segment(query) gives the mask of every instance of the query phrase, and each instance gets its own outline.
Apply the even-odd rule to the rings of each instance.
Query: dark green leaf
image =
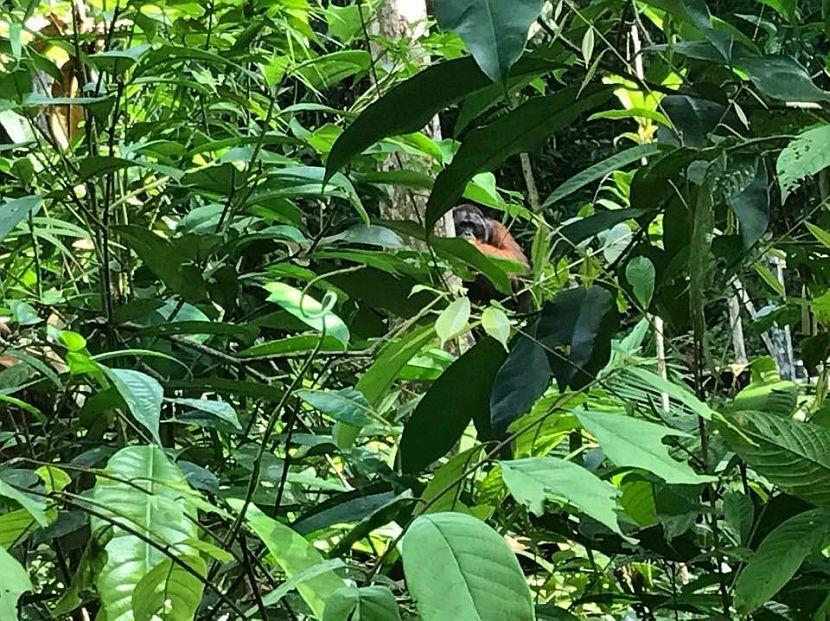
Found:
[[[785,56],[765,56],[763,57],[748,57],[738,61],[738,66],[747,73],[755,86],[764,94],[774,99],[796,102],[825,102],[830,101],[830,93],[819,88],[815,85],[806,69],[792,58]]]

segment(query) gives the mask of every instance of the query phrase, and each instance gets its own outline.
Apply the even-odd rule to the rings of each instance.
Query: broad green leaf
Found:
[[[588,217],[579,219],[561,228],[553,252],[554,257],[558,257],[572,250],[580,243],[627,220],[637,219],[651,213],[648,209],[616,209],[600,211]]]
[[[366,108],[335,142],[326,161],[326,179],[330,178],[354,157],[383,138],[417,132],[429,123],[435,114],[456,103],[469,93],[488,87],[492,83],[469,56],[430,66],[389,90],[386,94]],[[545,59],[525,58],[516,63],[512,72],[513,76],[541,74],[558,66]]]
[[[267,516],[256,505],[248,504],[244,517],[250,527],[264,543],[273,558],[289,579],[312,567],[324,562],[323,556],[315,547],[299,534],[287,526]],[[305,601],[318,619],[323,618],[326,603],[333,594],[346,584],[333,571],[329,570],[297,584],[297,588]],[[229,505],[237,512],[241,511],[245,503],[239,499],[228,499]]]
[[[50,522],[46,514],[46,505],[43,500],[31,496],[0,479],[0,497],[4,497],[13,500],[27,511],[37,522],[41,527],[46,527]]]
[[[769,209],[770,200],[768,186],[768,179],[765,164],[760,160],[753,159],[746,162],[738,162],[738,168],[743,164],[747,181],[746,185],[739,192],[727,193],[725,197],[728,205],[738,218],[743,246],[746,250],[753,246],[764,234],[767,230],[770,216]],[[726,174],[733,177],[740,173],[730,167]]]
[[[340,569],[346,567],[345,563],[340,558],[334,558],[310,567],[296,574],[291,578],[281,583],[277,588],[263,596],[262,601],[266,607],[274,606],[283,598],[300,584],[315,577],[331,571],[335,569]],[[258,606],[253,606],[245,612],[249,617],[253,617],[258,610]]]
[[[170,560],[168,554],[177,554],[180,558],[198,556],[198,551],[184,542],[198,537],[195,508],[188,500],[188,495],[192,494],[183,475],[177,466],[169,461],[162,450],[153,446],[132,446],[120,450],[107,462],[107,468],[116,478],[99,477],[92,493],[96,510],[105,514],[109,519],[93,517],[91,526],[94,533],[112,535],[105,545],[107,559],[96,580],[96,588],[109,621],[132,621],[135,601],[137,585],[158,565]],[[188,599],[200,600],[201,582],[196,586],[189,581],[181,585],[184,589],[199,588],[199,593],[189,592]],[[155,546],[125,530],[121,524],[139,532]]]
[[[442,345],[447,341],[457,336],[466,328],[471,312],[471,306],[470,301],[466,296],[455,300],[444,309],[436,320],[435,325],[436,332]]]
[[[760,412],[737,413],[718,427],[730,447],[752,467],[775,485],[816,505],[830,505],[830,429],[809,423]]]
[[[129,411],[136,421],[150,432],[152,437],[160,447],[159,426],[163,396],[163,389],[158,380],[142,372],[128,369],[109,368],[99,364],[99,367],[112,383],[124,401]]]
[[[37,213],[42,204],[42,200],[36,196],[28,196],[20,198],[9,200],[0,205],[0,242],[4,239],[17,225],[31,214]]]
[[[312,88],[321,89],[329,88],[347,78],[364,72],[369,69],[372,62],[371,54],[364,50],[349,49],[351,50],[343,50],[320,56],[300,65],[295,68],[296,73],[301,76]]]
[[[764,94],[774,99],[792,102],[830,102],[830,93],[819,88],[815,85],[806,69],[796,61],[787,56],[747,56],[737,61],[737,66],[748,74],[754,85]]]
[[[100,70],[115,74],[121,74],[135,64],[150,48],[150,44],[143,44],[123,50],[114,49],[89,55],[87,58],[91,64]]]
[[[541,457],[500,462],[504,481],[514,498],[519,502],[527,506],[530,511],[540,516],[545,512],[545,501],[569,505],[600,522],[616,533],[622,535],[615,511],[620,493],[614,486],[602,480],[586,469],[572,462],[552,457]]]
[[[400,615],[394,595],[386,586],[371,586],[358,588],[353,586],[346,586],[334,593],[327,603],[323,621],[341,621],[345,619],[372,621],[400,621]]]
[[[307,334],[288,337],[255,345],[238,353],[239,357],[270,356],[277,356],[289,353],[306,352],[314,350],[320,340],[320,336],[315,334]],[[344,347],[338,340],[330,336],[325,336],[319,351],[326,352],[343,351]]]
[[[440,26],[445,29],[455,31],[464,41],[481,70],[496,84],[505,84],[511,67],[521,55],[525,45],[529,28],[539,15],[543,4],[542,0],[514,0],[510,3],[503,0],[437,0],[435,4],[435,14]]]
[[[221,400],[198,399],[188,398],[174,398],[167,401],[203,412],[220,419],[228,423],[237,429],[242,429],[235,410],[229,403]]]
[[[309,326],[322,333],[336,339],[346,347],[349,342],[350,336],[348,328],[342,319],[315,299],[290,285],[280,282],[266,283],[265,288],[269,293],[267,300],[278,304],[291,314],[299,319]]]
[[[4,548],[0,547],[0,585],[0,619],[11,621],[18,619],[17,603],[20,597],[24,592],[34,589],[26,569]]]
[[[830,232],[829,232],[822,228],[809,222],[805,222],[805,224],[808,229],[819,242],[826,248],[830,249]]]
[[[377,417],[363,394],[352,388],[342,388],[344,389],[326,391],[318,390],[298,390],[295,394],[311,406],[341,422],[360,427],[371,424]]]
[[[668,436],[687,436],[688,434],[657,424],[637,419],[618,413],[581,410],[575,413],[584,428],[596,438],[606,456],[618,466],[641,468],[660,477],[670,484],[697,484],[715,480],[714,477],[696,474],[686,462],[678,462],[669,455],[668,449],[661,440]]]
[[[102,156],[90,156],[81,161],[79,168],[80,180],[85,181],[93,177],[108,174],[126,168],[137,165],[138,162],[116,157]]]
[[[510,156],[519,153],[531,151],[557,131],[569,125],[582,114],[604,103],[610,97],[613,88],[603,86],[595,88],[586,88],[580,95],[577,88],[568,88],[549,96],[532,98],[489,124],[471,131],[465,137],[451,164],[438,175],[428,201],[426,220],[427,230],[431,230],[440,218],[457,203],[470,179],[478,173],[494,169]]]
[[[746,614],[753,611],[774,597],[777,592],[789,582],[808,555],[819,551],[830,540],[830,516],[826,509],[813,509],[797,515],[778,525],[760,544],[749,562],[740,573],[735,584],[735,602],[739,612]]]
[[[701,401],[685,386],[676,384],[649,370],[639,367],[628,366],[621,371],[625,375],[633,376],[633,381],[643,386],[654,388],[653,394],[659,398],[660,393],[666,393],[670,399],[685,407],[691,412],[707,420],[711,419],[712,411],[705,403]]]
[[[626,278],[632,288],[635,297],[640,305],[644,309],[648,309],[653,295],[655,283],[655,268],[651,260],[644,256],[637,256],[630,261],[626,267]]]
[[[510,335],[510,322],[506,314],[501,310],[495,307],[491,306],[483,311],[481,320],[482,326],[487,334],[498,341],[508,350],[508,342]]]
[[[194,618],[202,598],[203,582],[197,577],[169,558],[152,568],[136,585],[133,595],[133,612],[135,621],[153,621],[157,619],[164,621],[190,621]],[[179,559],[203,577],[208,573],[205,561],[200,556],[183,556]]]
[[[530,591],[517,560],[500,535],[482,521],[462,513],[434,513],[418,516],[406,532],[400,546],[407,583],[422,621],[531,621],[535,618]]]
[[[781,198],[782,204],[797,189],[806,178],[816,174],[830,165],[830,153],[828,153],[827,145],[830,140],[830,125],[825,125],[809,130],[801,134],[787,145],[780,153],[776,165],[779,183],[781,187]]]
[[[793,413],[797,405],[799,389],[795,383],[781,379],[775,361],[768,357],[763,357],[753,361],[751,368],[751,380],[748,386],[742,389],[735,397],[732,404],[732,408],[737,411],[757,411],[784,416],[788,416]]]
[[[490,413],[489,398],[494,377],[505,358],[505,351],[494,339],[484,338],[455,361],[433,384],[423,397],[405,425],[400,444],[401,467],[404,472],[416,474],[451,450],[471,421],[475,420],[480,435],[488,437]]]
[[[666,150],[666,146],[659,143],[650,143],[629,148],[603,160],[578,173],[557,187],[545,201],[542,206],[544,208],[548,207],[591,183],[605,178],[610,174],[644,158],[657,154]]]

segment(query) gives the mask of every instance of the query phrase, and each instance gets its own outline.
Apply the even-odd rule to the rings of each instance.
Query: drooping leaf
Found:
[[[769,224],[769,201],[768,181],[766,169],[762,161],[752,161],[749,165],[751,172],[748,177],[750,181],[742,190],[727,195],[726,200],[728,205],[738,218],[743,246],[746,250],[753,246],[765,233]]]
[[[169,461],[162,450],[153,446],[132,446],[120,450],[107,462],[107,468],[115,477],[99,477],[93,490],[94,505],[96,510],[105,514],[109,519],[92,518],[92,532],[101,533],[111,530],[111,537],[105,545],[107,560],[95,581],[108,621],[127,621],[133,618],[134,599],[137,585],[158,565],[169,560],[168,551],[183,557],[198,556],[198,551],[185,541],[198,538],[195,508],[186,500],[189,487],[180,470]],[[179,586],[184,590],[179,594],[189,601],[201,601],[201,581],[186,580]],[[127,531],[121,525],[141,533],[146,540]]]
[[[266,546],[274,559],[289,579],[304,571],[325,561],[319,551],[297,532],[264,514],[256,505],[248,504],[244,519]],[[317,618],[323,618],[327,600],[345,584],[333,571],[329,570],[296,585],[298,590]],[[228,503],[236,512],[241,511],[245,503],[239,499],[229,499]]]
[[[298,390],[296,395],[315,408],[338,421],[360,427],[373,423],[374,414],[371,407],[363,394],[352,388],[344,388],[337,390],[324,391],[318,390]]]
[[[327,603],[323,621],[340,621],[346,619],[373,621],[400,621],[401,617],[393,594],[386,586],[372,585],[374,586],[362,587],[346,586],[334,593]]]
[[[100,364],[101,369],[112,383],[124,401],[129,411],[136,421],[149,431],[156,443],[161,446],[159,435],[159,425],[163,395],[163,389],[160,383],[154,378],[142,372],[130,369],[107,368]]]
[[[568,125],[582,114],[604,103],[612,93],[611,87],[586,88],[580,95],[577,88],[569,88],[550,96],[533,98],[489,124],[468,133],[449,166],[438,175],[428,201],[426,219],[427,230],[431,230],[435,224],[460,198],[468,182],[475,174],[493,169],[512,155],[533,150],[555,132]]]
[[[753,611],[775,596],[777,592],[789,582],[808,555],[819,551],[830,538],[830,515],[827,510],[819,508],[801,513],[783,522],[764,538],[747,565],[743,568],[735,584],[735,598],[736,606],[740,612],[747,614]]]
[[[42,528],[48,526],[50,521],[47,517],[46,510],[46,504],[41,500],[25,493],[12,486],[0,479],[0,497],[4,497],[14,501],[26,510]]]
[[[631,286],[635,297],[640,305],[644,309],[648,309],[654,291],[655,281],[655,266],[647,257],[639,256],[632,259],[626,267],[626,278]]]
[[[828,153],[827,145],[830,140],[830,125],[823,126],[811,129],[801,134],[787,145],[780,153],[776,165],[779,183],[781,187],[781,200],[784,204],[787,199],[801,184],[804,179],[817,173],[830,166],[830,153]]]
[[[38,196],[28,196],[7,201],[0,205],[0,241],[2,241],[17,225],[31,214],[36,214],[43,202]]]
[[[616,330],[618,322],[618,315],[613,294],[609,290],[599,286],[592,286],[588,288],[579,287],[560,292],[543,308],[536,327],[535,336],[545,346],[551,368],[562,391],[566,388],[578,389],[590,382],[596,374],[609,360],[611,348],[611,338]]]
[[[435,329],[440,341],[442,345],[447,341],[459,335],[467,325],[471,311],[471,307],[470,300],[466,297],[462,297],[455,300],[446,307],[437,318],[435,324]]]
[[[714,477],[697,474],[688,464],[673,459],[662,441],[667,436],[686,436],[687,434],[664,426],[630,417],[619,413],[580,410],[576,414],[582,426],[596,438],[606,456],[617,465],[641,468],[655,474],[671,484],[698,484],[714,480]]]
[[[349,330],[343,320],[329,309],[323,307],[321,303],[309,295],[304,295],[303,292],[285,283],[279,282],[266,283],[265,288],[269,293],[267,300],[278,304],[291,314],[319,332],[337,339],[344,346],[348,345],[350,337]]]
[[[511,2],[496,0],[438,0],[435,5],[435,13],[440,26],[445,29],[455,31],[464,41],[482,71],[497,84],[505,84],[510,68],[520,56],[527,40],[528,29],[539,15],[543,4],[542,0],[515,0]]]
[[[2,579],[0,583],[0,619],[18,620],[18,600],[24,592],[32,590],[33,586],[26,570],[4,547],[0,547],[0,575]]]
[[[737,63],[738,67],[747,73],[755,86],[764,94],[774,99],[795,102],[825,102],[830,101],[830,93],[819,88],[815,85],[806,69],[795,60],[787,56],[765,56],[759,57],[747,56]]]
[[[508,342],[510,335],[510,322],[506,314],[501,310],[495,307],[491,306],[482,312],[482,326],[487,334],[501,343],[508,350]]]
[[[649,157],[666,150],[667,146],[659,143],[647,143],[624,150],[601,161],[578,173],[557,187],[543,203],[542,208],[548,207],[591,183],[604,178],[610,174],[644,158]]]
[[[177,398],[173,399],[168,399],[168,401],[206,413],[228,423],[237,429],[241,430],[241,426],[238,419],[236,412],[230,404],[221,400],[198,399],[188,398]]]
[[[486,338],[481,340],[446,369],[426,393],[405,425],[400,446],[402,471],[409,473],[417,473],[442,456],[454,446],[472,419],[476,419],[480,434],[482,421],[489,428],[490,413],[489,398],[494,377],[505,358],[505,351],[494,339]]]
[[[428,124],[435,114],[460,100],[467,94],[488,86],[490,81],[469,56],[433,65],[394,87],[382,97],[366,108],[358,117],[338,138],[332,147],[326,162],[326,180],[342,168],[355,156],[385,137],[407,134],[418,131]],[[513,75],[531,75],[552,69],[555,65],[544,59],[527,58],[520,61],[513,68]]]
[[[586,469],[572,462],[552,457],[541,457],[500,462],[504,481],[514,498],[526,506],[537,515],[543,515],[545,501],[572,506],[603,524],[616,533],[622,535],[615,511],[620,493],[614,486],[602,480]]]
[[[460,621],[533,621],[534,615],[531,594],[515,556],[509,549],[500,535],[482,521],[463,513],[434,513],[419,516],[411,525],[400,543],[407,584],[423,621],[446,621],[451,618]]]
[[[783,489],[816,505],[830,505],[830,429],[810,423],[797,421],[776,415],[756,411],[736,414],[718,427],[729,446],[751,466],[770,481]]]

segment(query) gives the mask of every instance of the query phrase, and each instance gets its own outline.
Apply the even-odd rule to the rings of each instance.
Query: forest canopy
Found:
[[[505,621],[738,619],[823,621],[830,617],[830,1],[808,0],[10,0],[0,3],[0,620],[174,621],[226,619],[348,621]]]

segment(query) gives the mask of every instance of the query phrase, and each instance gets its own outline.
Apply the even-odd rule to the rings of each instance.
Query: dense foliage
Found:
[[[268,619],[476,621],[567,619],[826,619],[830,617],[830,331],[830,2],[806,0],[433,0],[427,22],[396,30],[394,8],[419,2],[279,0],[9,0],[0,8],[0,619]],[[464,239],[451,239],[448,214],[459,202],[475,202],[509,226],[531,260],[521,285],[532,295],[534,312],[518,313],[510,293],[515,264],[485,256]],[[478,273],[502,295],[489,303],[471,302],[464,284]]]

